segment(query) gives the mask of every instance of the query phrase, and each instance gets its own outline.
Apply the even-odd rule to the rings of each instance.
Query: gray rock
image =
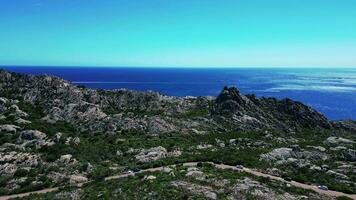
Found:
[[[344,156],[347,161],[351,161],[352,162],[356,161],[356,150],[352,149],[347,149],[349,150],[344,151]]]
[[[157,179],[156,176],[151,175],[147,175],[142,179],[145,180],[152,181]]]
[[[10,101],[9,100],[3,97],[0,97],[0,104],[6,104]]]
[[[16,133],[17,130],[21,128],[20,127],[15,125],[0,125],[0,132],[9,132]]]
[[[335,178],[344,179],[349,179],[349,177],[343,174],[339,173],[336,172],[332,170],[328,170],[326,173],[330,175],[337,177]]]
[[[84,176],[80,175],[71,175],[69,178],[70,185],[71,184],[75,184],[84,183],[88,182],[88,178]]]
[[[323,142],[330,145],[348,144],[352,144],[355,143],[355,142],[349,139],[346,139],[346,138],[331,136],[333,137],[329,137]]]
[[[46,138],[47,137],[46,134],[37,130],[26,130],[21,132],[20,131],[20,135],[19,139],[22,141],[23,140],[42,140]]]
[[[24,125],[32,123],[30,122],[32,121],[21,119],[22,118],[18,119],[15,121],[15,123]]]
[[[192,177],[198,180],[205,180],[206,178],[205,174],[204,173],[200,171],[194,171],[196,170],[187,172],[186,176],[188,177]]]
[[[265,160],[273,161],[274,160],[285,160],[291,157],[294,157],[294,154],[292,148],[277,148],[266,154],[262,154],[260,157]]]
[[[149,149],[143,150],[138,154],[134,157],[138,160],[142,162],[148,162],[153,161],[167,157],[167,150],[164,148],[160,146],[156,147],[154,147]]]
[[[319,151],[324,152],[327,150],[323,147],[321,146],[308,146],[306,147],[312,148]]]
[[[204,195],[205,198],[209,199],[213,199],[213,200],[217,199],[217,195],[211,187],[207,186],[203,186],[187,182],[183,181],[175,181],[171,183],[173,186],[182,188],[187,191],[191,193],[200,195]]]
[[[171,152],[168,152],[164,147],[158,146],[159,147],[155,147],[148,149],[144,149],[139,152],[135,157],[138,160],[142,162],[148,162],[153,161],[164,158],[169,157],[177,157],[181,155],[181,153],[179,150],[175,150]],[[134,150],[133,152],[135,152]]]

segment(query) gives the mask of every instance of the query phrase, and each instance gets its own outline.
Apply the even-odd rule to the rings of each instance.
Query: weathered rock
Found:
[[[153,161],[164,158],[167,156],[167,150],[164,148],[160,146],[152,148],[146,150],[142,150],[139,154],[135,156],[136,159],[140,161],[145,162]]]
[[[47,137],[45,133],[35,130],[26,130],[21,132],[20,131],[20,135],[19,139],[20,141],[27,140],[42,140],[46,138]]]
[[[153,161],[164,158],[169,157],[176,157],[181,155],[181,152],[177,150],[170,152],[167,151],[164,147],[158,146],[159,147],[155,147],[148,149],[141,150],[141,152],[135,156],[136,159],[142,162],[148,162]]]
[[[200,144],[196,146],[196,149],[200,150],[205,149],[213,148],[213,146],[209,144]]]
[[[3,97],[0,97],[0,104],[6,104],[10,101],[9,100]]]
[[[353,162],[356,161],[356,150],[352,149],[349,149],[343,152],[345,153],[343,154],[346,160],[349,161]]]
[[[78,163],[78,161],[74,158],[73,157],[71,154],[65,154],[67,155],[63,155],[58,159],[58,163],[63,164],[70,165],[74,165]]]
[[[319,151],[324,152],[327,150],[323,147],[321,146],[308,146],[306,147],[312,148]]]
[[[18,119],[15,121],[15,123],[24,125],[32,123],[30,122],[32,121],[21,119],[22,118]]]
[[[173,170],[169,167],[163,167],[162,172],[167,173],[171,173],[172,171]]]
[[[294,157],[294,153],[292,149],[293,148],[277,148],[279,149],[274,149],[274,150],[266,154],[262,154],[261,157],[262,159],[269,160],[285,160],[291,157]]]
[[[10,152],[0,152],[0,174],[11,174],[15,173],[18,168],[21,167],[34,167],[38,165],[41,161],[40,157],[37,155],[26,153],[12,151]]]
[[[11,105],[10,108],[11,109],[15,111],[8,116],[14,116],[19,118],[24,117],[28,117],[28,114],[20,109],[17,105]]]
[[[144,180],[152,181],[158,178],[155,177],[157,176],[149,175],[147,177],[147,174],[144,178]]]
[[[308,197],[298,196],[293,195],[286,192],[282,193],[279,193],[274,191],[263,184],[257,181],[252,180],[249,178],[245,178],[241,180],[234,186],[233,191],[232,199],[240,200],[241,199],[245,199],[245,195],[248,195],[251,199],[251,197],[255,199],[269,199],[288,200],[293,200],[308,199]],[[315,196],[317,197],[310,198],[313,199],[329,199],[319,196]]]
[[[72,184],[76,184],[88,182],[88,178],[84,176],[78,175],[71,175],[69,179],[69,182]]]
[[[48,178],[57,183],[61,183],[65,181],[64,180],[68,177],[65,174],[57,172],[50,172],[47,176]]]
[[[16,133],[17,130],[21,128],[15,125],[0,125],[0,132],[7,132]]]
[[[303,160],[307,161],[312,160],[324,160],[328,159],[328,158],[327,154],[317,151],[301,151],[301,149],[297,146],[292,146],[292,148],[279,148],[275,149],[268,153],[260,155],[261,160],[274,161],[278,161],[277,164],[285,164],[295,162],[298,160]]]
[[[333,137],[328,137],[325,141],[324,143],[331,145],[347,144],[352,144],[356,142],[353,141],[345,138],[332,136]]]
[[[186,176],[188,177],[192,177],[198,180],[205,180],[206,178],[205,174],[203,172],[199,171],[190,171],[188,172],[187,172]]]
[[[204,195],[205,198],[209,199],[213,199],[213,200],[217,199],[217,195],[212,188],[207,186],[203,186],[187,182],[181,181],[175,181],[171,183],[173,186],[182,188],[187,191],[194,194]]]
[[[343,174],[339,173],[336,172],[332,170],[328,170],[326,173],[330,175],[337,177],[335,178],[344,179],[349,179],[349,177]]]
[[[56,194],[55,195],[55,199],[66,199],[77,200],[81,199],[81,197],[84,191],[81,189],[76,189],[78,190],[70,191],[62,191]]]

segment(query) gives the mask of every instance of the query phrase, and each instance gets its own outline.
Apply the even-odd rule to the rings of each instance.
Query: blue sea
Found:
[[[334,120],[339,119],[352,119],[356,120],[356,68],[337,68],[333,69],[301,68],[211,68],[204,69],[198,68],[124,68],[94,67],[17,67],[4,67],[6,70],[36,75],[43,74],[58,76],[77,84],[91,88],[110,89],[124,88],[145,91],[151,90],[159,92],[166,95],[181,96],[216,96],[224,86],[234,86],[240,89],[243,94],[253,93],[259,96],[274,97],[281,99],[286,97],[300,101],[312,107],[322,113],[330,119]]]

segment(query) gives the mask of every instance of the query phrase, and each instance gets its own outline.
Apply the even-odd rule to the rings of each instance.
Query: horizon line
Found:
[[[72,68],[150,68],[181,69],[196,69],[194,68],[203,69],[224,69],[245,68],[243,69],[250,68],[293,68],[306,69],[304,68],[313,69],[327,68],[331,69],[340,68],[338,69],[347,68],[355,68],[356,70],[356,66],[157,66],[151,65],[147,66],[121,65],[1,65],[0,63],[0,68],[13,67],[40,67],[38,68],[45,67],[51,67]]]

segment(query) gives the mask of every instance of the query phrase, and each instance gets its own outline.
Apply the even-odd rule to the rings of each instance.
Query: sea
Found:
[[[238,88],[242,94],[255,94],[259,97],[275,97],[279,99],[288,98],[299,101],[310,106],[326,116],[330,120],[352,119],[356,121],[356,68],[164,68],[154,67],[150,68],[144,67],[52,67],[8,66],[3,68],[10,71],[36,75],[48,75],[57,76],[70,81],[74,84],[83,85],[89,88],[104,89],[114,89],[125,88],[133,90],[148,91],[157,91],[164,95],[177,96],[217,96],[224,86],[233,86]]]

